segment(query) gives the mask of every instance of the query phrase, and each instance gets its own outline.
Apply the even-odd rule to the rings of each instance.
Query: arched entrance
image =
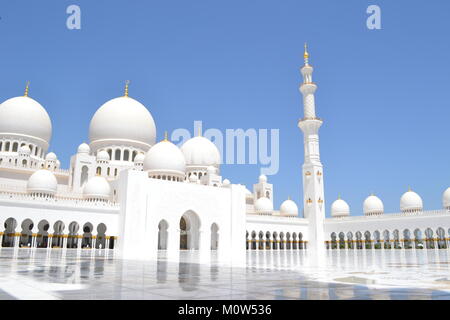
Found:
[[[100,223],[97,227],[97,235],[95,243],[95,248],[98,249],[104,249],[106,245],[106,232],[107,228],[105,224],[104,223]]]
[[[200,220],[198,216],[193,211],[188,211],[181,217],[180,222],[180,250],[198,250],[199,248],[200,232],[199,234],[200,226]]]
[[[77,222],[73,221],[69,224],[69,233],[67,243],[67,248],[77,248],[78,246],[78,235],[79,225]]]
[[[32,220],[30,219],[26,219],[22,222],[21,226],[22,228],[19,245],[21,247],[31,247],[32,243],[32,230],[34,225]]]
[[[4,229],[4,234],[2,240],[2,247],[14,247],[15,237],[15,229],[17,226],[17,222],[14,218],[10,217],[5,221],[4,225],[5,231]]]

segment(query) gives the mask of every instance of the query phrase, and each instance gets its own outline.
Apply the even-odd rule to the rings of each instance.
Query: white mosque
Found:
[[[128,83],[123,96],[107,101],[96,112],[90,122],[89,143],[82,143],[71,158],[69,170],[62,169],[56,154],[48,151],[52,132],[52,123],[44,107],[28,95],[28,86],[24,95],[6,100],[0,106],[0,222],[2,226],[0,237],[2,247],[30,248],[114,250],[119,257],[127,259],[155,259],[161,251],[170,259],[178,259],[181,250],[196,250],[204,262],[209,260],[212,252],[221,262],[240,263],[246,259],[246,250],[292,250],[351,249],[413,249],[450,247],[450,187],[443,193],[443,208],[435,211],[424,211],[421,197],[410,189],[400,197],[400,213],[385,214],[382,200],[371,194],[363,203],[363,216],[351,216],[348,204],[340,198],[331,204],[331,218],[325,218],[324,175],[319,153],[319,129],[323,122],[316,116],[314,95],[317,87],[312,80],[313,69],[305,46],[305,64],[301,69],[303,81],[299,88],[303,96],[304,116],[297,124],[304,134],[304,161],[302,173],[304,191],[301,217],[297,204],[287,198],[276,211],[273,206],[274,188],[263,174],[250,192],[244,185],[232,183],[220,175],[220,152],[211,141],[200,135],[188,140],[179,148],[166,138],[156,143],[156,129],[153,117],[145,106],[128,95]]]

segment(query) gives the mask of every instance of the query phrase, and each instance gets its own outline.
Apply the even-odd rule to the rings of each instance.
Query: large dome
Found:
[[[363,205],[363,210],[365,215],[369,215],[380,214],[384,213],[384,207],[383,203],[379,198],[374,195],[370,195],[372,196],[367,197],[364,202]]]
[[[108,182],[104,177],[98,176],[93,176],[95,177],[90,178],[83,188],[83,195],[86,199],[103,200],[108,200],[110,196],[111,192],[111,188],[109,183]]]
[[[147,153],[144,160],[143,170],[152,173],[162,173],[180,175],[184,176],[186,168],[186,162],[183,154],[179,148],[175,145],[169,141],[164,140],[151,147]]]
[[[201,136],[197,136],[188,140],[182,145],[181,150],[185,157],[187,165],[198,166],[210,166],[219,167],[221,160],[220,153],[217,147],[210,140],[206,138]]]
[[[423,203],[421,198],[418,194],[411,190],[410,190],[405,193],[402,196],[400,200],[400,208],[402,212],[407,212],[422,211],[423,209]]]
[[[1,104],[0,105],[0,135],[19,135],[36,139],[35,142],[45,149],[47,149],[51,138],[52,130],[52,126],[50,118],[45,109],[35,100],[27,96],[21,96],[8,99]]]
[[[99,148],[119,143],[129,145],[146,150],[155,143],[156,131],[155,123],[152,116],[145,106],[136,100],[127,96],[123,96],[108,101],[99,108],[94,115],[90,123],[89,134],[91,146],[95,150]]]
[[[331,210],[331,216],[334,217],[340,217],[349,216],[350,214],[350,208],[348,204],[343,200],[339,198],[340,199],[338,199],[332,203]]]
[[[56,194],[57,188],[57,180],[53,173],[46,169],[42,169],[33,173],[30,177],[27,183],[27,192],[32,193],[52,195]]]

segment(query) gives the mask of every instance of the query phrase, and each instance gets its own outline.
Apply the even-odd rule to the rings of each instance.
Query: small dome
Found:
[[[450,187],[448,188],[447,188],[443,194],[443,207],[449,209],[450,209]]]
[[[280,214],[283,216],[298,216],[298,207],[295,202],[289,199],[283,202],[280,207]]]
[[[56,161],[57,159],[57,157],[55,153],[51,152],[47,154],[45,158],[46,161]]]
[[[145,159],[145,155],[142,153],[138,153],[135,157],[134,162],[137,163],[143,163]]]
[[[263,174],[259,176],[259,183],[266,183],[268,180],[266,175]]]
[[[89,134],[91,146],[95,145],[94,149],[114,144],[118,142],[125,144],[148,149],[151,145],[155,144],[156,132],[155,123],[152,116],[145,106],[133,98],[124,96],[112,99],[103,104],[96,112],[91,120],[89,130]]]
[[[191,174],[189,177],[189,182],[196,183],[198,182],[198,179],[197,175]]]
[[[91,178],[90,178],[83,188],[83,196],[87,199],[104,200],[108,200],[110,197],[111,193],[111,189],[110,185],[107,180],[103,177],[99,176],[95,176]]]
[[[155,172],[173,173],[184,176],[186,167],[186,164],[184,156],[180,149],[175,145],[171,142],[165,140],[158,143],[152,147],[147,153],[144,160],[144,171]]]
[[[108,152],[104,151],[106,150],[102,150],[98,152],[97,151],[97,155],[96,160],[100,162],[101,161],[110,161],[110,157],[108,153]]]
[[[423,202],[421,198],[418,194],[411,190],[410,190],[405,193],[402,196],[400,200],[400,210],[403,212],[410,212],[419,211],[423,210]]]
[[[268,198],[264,197],[260,197],[255,203],[255,211],[258,213],[271,213],[273,210],[273,205],[271,201]]]
[[[383,214],[384,212],[384,207],[383,203],[379,198],[374,195],[370,195],[372,196],[367,197],[364,202],[363,205],[363,211],[365,215]]]
[[[57,188],[57,180],[53,173],[48,170],[42,169],[33,173],[28,180],[27,185],[27,189],[28,193],[40,193],[45,194],[52,195],[56,194]]]
[[[201,136],[197,136],[188,140],[181,146],[181,150],[183,153],[186,160],[186,166],[213,166],[217,168],[220,166],[221,159],[219,151],[215,144],[206,138]]]
[[[88,154],[90,153],[90,148],[88,144],[84,143],[83,143],[78,146],[77,153]]]
[[[24,145],[20,147],[19,152],[21,154],[30,155],[31,151],[28,145]]]
[[[339,198],[340,199],[338,199],[332,203],[331,210],[331,216],[334,217],[338,217],[349,216],[350,214],[350,209],[348,204],[343,200]]]
[[[224,179],[222,183],[222,185],[226,187],[230,186],[231,183],[229,179]]]
[[[41,141],[43,141],[46,149],[50,140],[52,131],[52,126],[50,118],[45,109],[35,100],[27,96],[19,96],[7,100],[0,104],[0,135],[7,134],[16,134],[36,138]]]

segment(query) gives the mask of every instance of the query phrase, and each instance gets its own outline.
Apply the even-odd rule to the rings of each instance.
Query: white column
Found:
[[[208,262],[210,261],[211,251],[211,247],[210,249],[211,243],[211,233],[209,228],[205,228],[205,229],[200,231],[199,248],[200,262]]]
[[[170,227],[169,225],[168,232],[167,254],[168,259],[172,261],[178,261],[180,252],[180,230],[178,226],[174,226]]]

